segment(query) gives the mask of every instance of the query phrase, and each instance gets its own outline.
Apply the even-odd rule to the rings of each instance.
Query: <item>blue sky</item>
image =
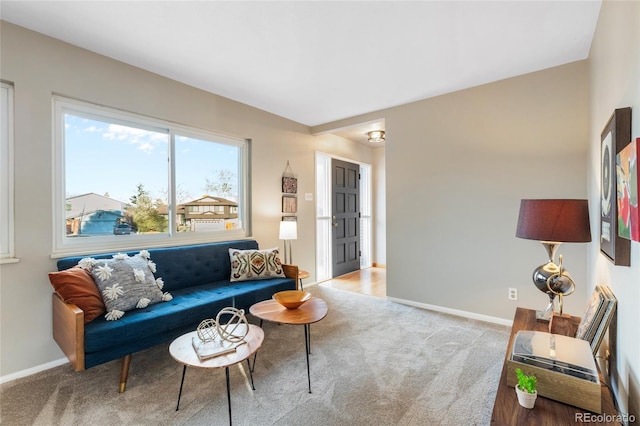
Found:
[[[77,116],[65,114],[65,145],[66,197],[92,192],[102,195],[108,194],[111,198],[128,203],[131,196],[135,194],[138,183],[142,183],[153,199],[166,197],[169,175],[169,134],[162,131],[156,131],[103,122]],[[178,194],[187,199],[196,199],[205,194],[206,179],[215,180],[218,170],[230,170],[237,178],[239,149],[225,144],[177,136],[176,141],[176,182],[178,189]]]

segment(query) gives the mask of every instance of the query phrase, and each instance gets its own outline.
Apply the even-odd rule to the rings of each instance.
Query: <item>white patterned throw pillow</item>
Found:
[[[251,250],[229,249],[229,253],[231,265],[231,275],[230,282],[238,281],[268,279],[278,277],[285,277],[281,263],[278,255],[280,251],[276,248],[261,250]]]
[[[104,259],[84,258],[77,264],[91,273],[102,296],[107,312],[105,316],[107,320],[119,320],[127,311],[137,308],[141,309],[158,302],[172,300],[172,296],[168,293],[162,293],[163,282],[161,278],[154,278],[155,265],[151,260],[148,251],[144,250],[132,257],[122,253],[115,254],[112,259]]]

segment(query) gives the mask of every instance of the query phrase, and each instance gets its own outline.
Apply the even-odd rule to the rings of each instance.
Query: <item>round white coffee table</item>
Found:
[[[253,369],[250,363],[249,359],[262,345],[264,338],[264,333],[262,329],[255,325],[249,324],[249,331],[244,339],[246,343],[242,344],[237,347],[235,352],[220,355],[201,361],[196,353],[192,343],[192,337],[198,338],[197,331],[192,331],[177,338],[169,345],[169,351],[173,359],[184,366],[181,380],[176,411],[178,411],[187,366],[206,369],[225,368],[227,394],[229,414],[229,423],[232,424],[232,416],[230,394],[229,371],[229,367],[246,360],[248,364],[252,387],[255,391],[252,374]]]

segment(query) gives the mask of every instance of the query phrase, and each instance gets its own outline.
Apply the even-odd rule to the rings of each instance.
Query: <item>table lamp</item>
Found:
[[[291,240],[297,239],[297,221],[281,221],[279,231],[279,239],[284,240],[284,263],[288,264],[292,264],[292,257]]]
[[[549,296],[550,303],[543,313],[538,312],[538,317],[542,319],[549,319],[554,311],[554,298],[559,295],[559,313],[562,314],[562,297],[570,295],[575,289],[575,284],[568,273],[562,265],[562,256],[560,256],[560,264],[555,264],[555,255],[560,244],[564,242],[591,242],[591,237],[588,206],[588,200],[566,199],[522,199],[520,207],[516,237],[540,241],[547,251],[549,259],[547,263],[539,266],[533,270],[533,281],[537,288]]]

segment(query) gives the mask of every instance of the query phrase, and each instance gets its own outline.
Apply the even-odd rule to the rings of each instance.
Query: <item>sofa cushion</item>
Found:
[[[163,282],[161,278],[156,279],[153,274],[156,266],[149,257],[149,253],[144,250],[132,257],[122,253],[114,254],[112,259],[101,259],[85,258],[78,262],[80,266],[88,269],[93,277],[101,293],[107,312],[105,316],[106,320],[119,320],[126,312],[136,308],[140,309],[164,300],[169,300],[171,295],[162,293]]]
[[[88,271],[82,268],[76,267],[67,270],[56,272],[52,272],[48,274],[50,282],[54,289],[62,298],[65,302],[77,305],[84,313],[84,323],[88,323],[97,317],[105,313],[106,309],[101,296],[92,276]]]
[[[261,250],[242,250],[234,248],[229,248],[229,254],[231,270],[230,278],[230,282],[267,279],[285,276],[278,254],[280,253],[277,248]]]

